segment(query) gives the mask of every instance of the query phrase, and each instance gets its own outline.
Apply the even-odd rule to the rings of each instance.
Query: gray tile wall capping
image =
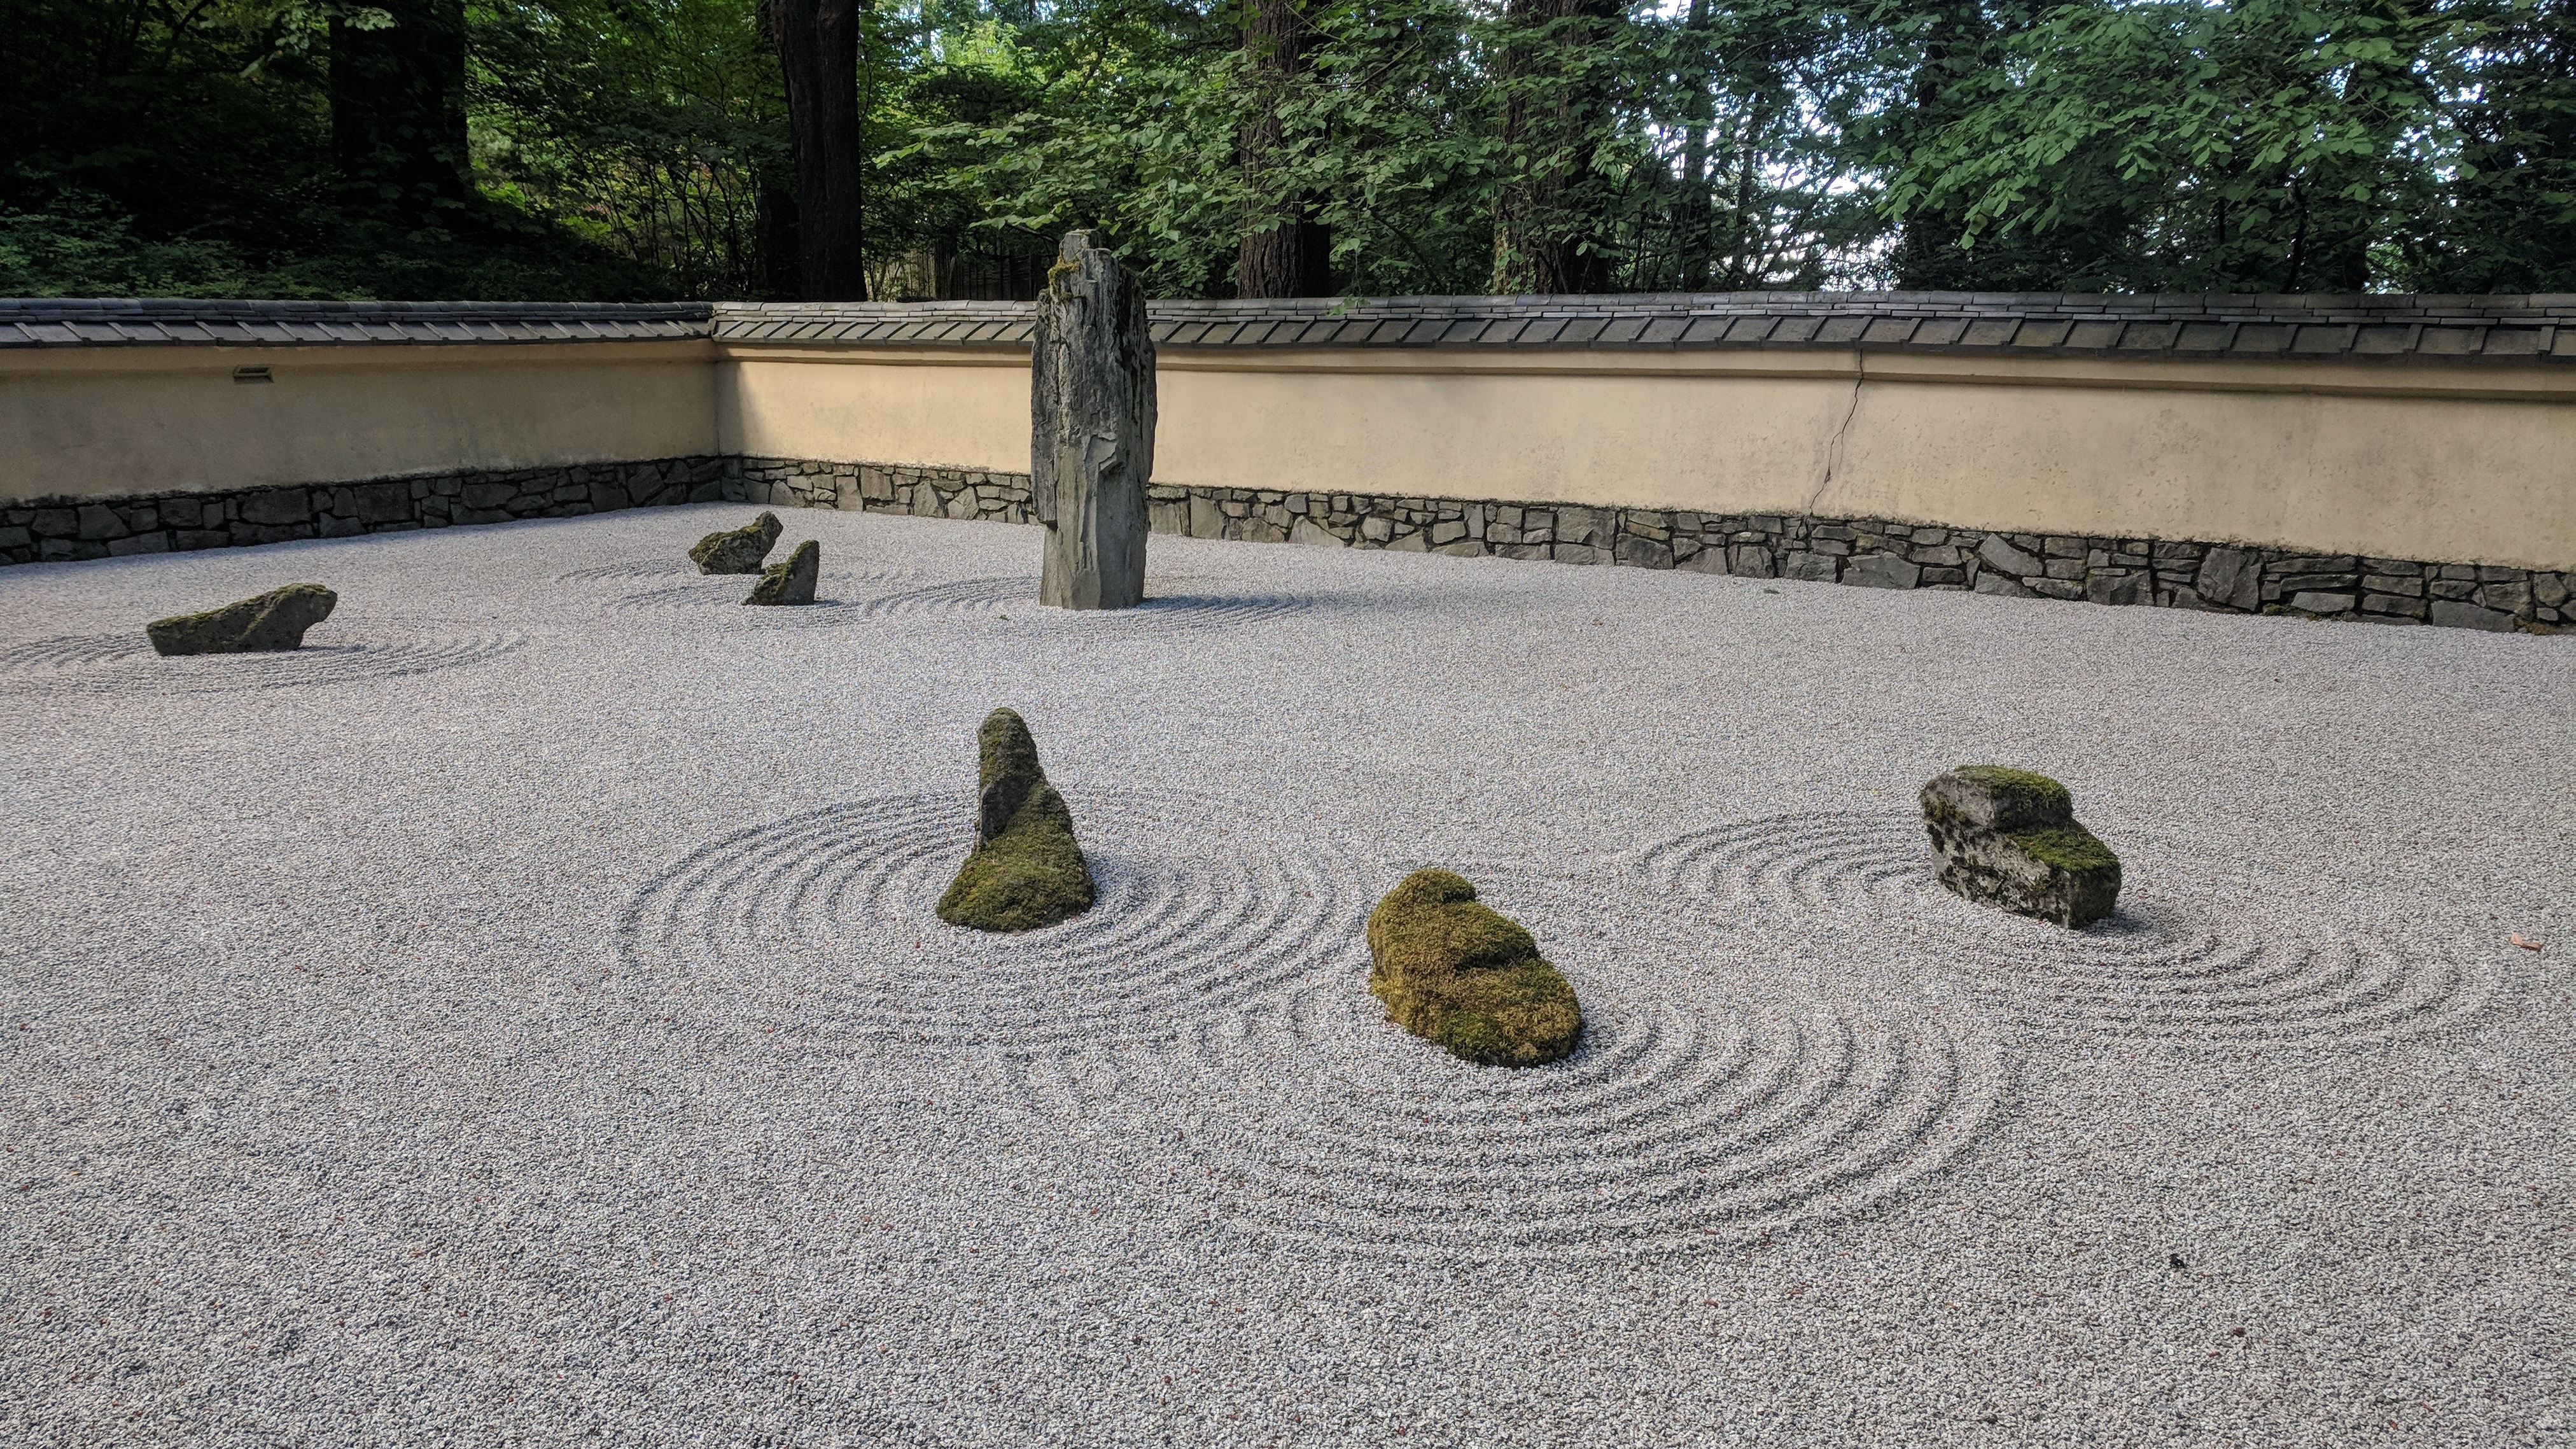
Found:
[[[1257,347],[1691,349],[1782,348],[2276,360],[2420,358],[2530,362],[2576,359],[2576,296],[2306,296],[1951,293],[1738,293],[1560,297],[1490,297],[1157,302],[1151,305],[1157,344],[1169,348]],[[717,338],[742,343],[1026,347],[1031,329],[1024,303],[957,302],[920,304],[715,304]]]
[[[1156,340],[1164,347],[1577,348],[1591,349],[1816,348],[1943,352],[2293,359],[2576,360],[2576,296],[2305,296],[1922,293],[1737,293],[1559,297],[1493,297],[1156,302]],[[103,300],[0,300],[0,347],[520,343],[718,338],[740,342],[1025,348],[1031,328],[1024,303],[754,304],[363,303],[115,299]]]
[[[707,303],[642,304],[221,301],[154,299],[57,300],[0,299],[0,348],[107,346],[293,346],[347,344],[444,344],[589,342],[690,339],[709,336],[712,310]]]

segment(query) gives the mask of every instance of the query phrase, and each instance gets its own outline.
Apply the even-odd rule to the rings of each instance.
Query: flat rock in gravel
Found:
[[[1528,1067],[1558,1060],[1574,1051],[1583,1020],[1573,989],[1540,953],[1531,932],[1478,901],[1474,884],[1446,869],[1413,871],[1381,900],[1369,917],[1365,934],[1373,958],[1369,985],[1398,1026],[1478,1065]]]
[[[820,547],[818,541],[808,540],[798,546],[787,561],[765,570],[751,593],[743,602],[747,605],[775,606],[784,605],[808,605],[814,602],[820,564]]]
[[[732,530],[708,534],[689,550],[689,556],[704,575],[760,573],[765,558],[783,531],[775,512],[763,511],[752,524]]]
[[[979,732],[979,793],[975,847],[938,904],[938,915],[949,923],[987,931],[1018,932],[1051,925],[1090,910],[1096,890],[1065,802],[1044,775],[1031,732],[1017,712],[1003,707],[990,713]]]
[[[2070,793],[2061,783],[2044,775],[1996,766],[1971,766],[1949,771],[1925,785],[1920,798],[1928,831],[1940,861],[1938,877],[1943,887],[1968,900],[2077,929],[2110,913],[2116,903],[2122,877],[2118,858],[2074,818]]]
[[[328,618],[336,605],[337,593],[321,584],[304,583],[287,586],[202,613],[173,616],[148,623],[146,633],[156,652],[163,656],[290,651],[300,648],[306,631]]]

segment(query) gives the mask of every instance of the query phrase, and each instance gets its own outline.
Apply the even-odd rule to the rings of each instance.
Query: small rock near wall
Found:
[[[782,532],[782,526],[774,512],[763,511],[753,523],[738,529],[708,534],[689,550],[689,556],[703,575],[761,573],[764,560]]]
[[[336,592],[316,583],[293,584],[204,613],[174,616],[148,623],[146,634],[158,654],[168,656],[250,652],[284,652],[300,648],[305,632],[329,617],[336,604]]]
[[[820,565],[820,549],[818,541],[808,540],[798,545],[787,561],[765,570],[751,593],[743,602],[747,605],[809,605],[814,603]]]
[[[2057,781],[2041,774],[1995,766],[1971,766],[1949,771],[1925,785],[1920,797],[1929,836],[1940,861],[1938,877],[1943,887],[1968,900],[2073,928],[2081,928],[2113,911],[2121,882],[2121,866],[2115,854],[2074,819],[2070,793]]]

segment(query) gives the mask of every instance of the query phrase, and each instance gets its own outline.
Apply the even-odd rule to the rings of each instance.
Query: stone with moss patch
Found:
[[[1476,887],[1454,872],[1424,868],[1406,877],[1376,905],[1365,928],[1373,963],[1369,985],[1396,1024],[1475,1064],[1526,1067],[1559,1060],[1574,1051],[1582,1026],[1580,1007],[1570,984],[1541,955],[1528,930],[1476,900]]]
[[[763,511],[753,523],[740,528],[708,534],[689,550],[689,556],[704,575],[734,574],[742,575],[762,572],[763,562],[781,534],[783,526],[773,512]]]
[[[818,541],[808,540],[798,546],[787,561],[765,570],[752,592],[743,602],[747,605],[805,605],[814,603],[819,570],[820,550]]]
[[[938,904],[938,916],[951,924],[1000,933],[1032,930],[1078,916],[1093,906],[1096,890],[1064,800],[1044,776],[1031,732],[1017,712],[1004,707],[989,714],[979,733],[979,791],[974,848]]]
[[[293,584],[204,613],[173,616],[146,625],[147,637],[159,655],[170,656],[249,652],[282,652],[300,649],[305,632],[329,617],[336,605],[336,592],[316,583]]]
[[[1940,884],[1965,899],[2078,929],[2112,912],[2121,885],[2121,866],[2115,854],[2074,819],[2070,792],[2057,781],[2041,774],[1995,766],[1968,766],[1945,773],[1922,788],[1921,803],[1929,835],[1940,860]]]

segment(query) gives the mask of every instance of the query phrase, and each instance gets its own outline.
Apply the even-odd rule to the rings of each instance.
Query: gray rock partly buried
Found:
[[[1089,231],[1068,232],[1034,310],[1031,467],[1033,511],[1045,530],[1039,602],[1071,609],[1132,608],[1143,601],[1149,511],[1146,489],[1152,473],[1156,420],[1155,356],[1141,283]]]
[[[300,648],[305,632],[329,617],[336,604],[336,592],[316,583],[293,584],[204,613],[174,616],[148,623],[146,634],[158,654],[168,656],[250,652],[284,652]]]
[[[689,550],[689,556],[704,575],[761,573],[764,560],[782,532],[782,525],[773,512],[763,511],[753,523],[738,529],[709,534]]]
[[[743,602],[747,605],[805,605],[814,603],[819,570],[820,552],[819,541],[808,540],[797,546],[787,561],[765,570],[752,592]]]
[[[2118,857],[2073,818],[2071,796],[2062,784],[2044,775],[1994,766],[1970,766],[1946,772],[1922,788],[1921,803],[1932,844],[1941,861],[1937,877],[1945,888],[1966,899],[2077,929],[2111,913],[2122,881]]]

